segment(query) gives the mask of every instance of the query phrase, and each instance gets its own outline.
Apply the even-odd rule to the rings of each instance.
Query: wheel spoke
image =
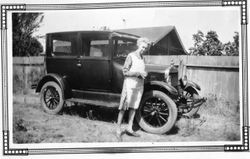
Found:
[[[56,105],[59,103],[57,99],[54,99],[53,101],[55,104]]]
[[[52,103],[51,99],[48,106],[50,109],[52,104]]]
[[[146,104],[145,103],[144,108],[152,109],[152,103],[150,104]]]
[[[151,117],[148,122],[149,124],[151,122],[154,116],[151,116]]]
[[[53,102],[53,108],[54,110],[57,106],[56,102],[55,101],[54,99]]]
[[[57,102],[55,103],[59,103],[60,99],[58,98],[54,98],[54,100]]]
[[[50,97],[46,91],[45,98],[50,98]]]
[[[46,100],[45,98],[45,102],[46,104],[50,102],[50,99],[48,99]]]
[[[159,116],[166,124],[167,120],[165,119],[164,119],[160,114]]]
[[[147,112],[148,113],[152,112],[152,111],[144,108],[143,112]]]
[[[51,91],[51,95],[54,99],[56,97],[56,93],[54,89],[52,89]]]
[[[150,113],[145,115],[142,117],[146,118],[152,115]]]
[[[150,105],[151,107],[152,103],[153,102],[145,102],[145,105],[148,106]]]
[[[157,117],[156,116],[157,121],[160,126],[162,126],[162,124],[159,118]]]
[[[54,102],[55,101],[51,100],[51,107],[49,108],[54,109]]]
[[[53,105],[53,109],[56,104],[54,98],[52,101]]]
[[[160,115],[168,116],[170,114],[167,113],[159,112]]]
[[[166,108],[165,108],[161,111],[165,112],[169,110],[167,106]]]
[[[144,107],[143,112],[152,112],[152,108],[150,107]]]

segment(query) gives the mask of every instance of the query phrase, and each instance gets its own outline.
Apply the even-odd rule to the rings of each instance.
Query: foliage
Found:
[[[33,34],[40,26],[43,20],[43,16],[42,13],[14,13],[12,14],[13,24],[13,56],[35,56],[39,55],[39,53],[43,52],[43,48],[41,44]]]
[[[194,34],[193,37],[194,43],[194,47],[189,49],[192,55],[203,55],[205,53],[203,49],[204,35],[200,30],[196,33],[198,34]]]
[[[235,34],[233,38],[234,40],[233,42],[229,42],[224,44],[224,51],[226,55],[231,56],[238,56],[239,54],[239,33],[237,32],[235,32]]]
[[[203,32],[199,30],[196,34],[193,35],[194,44],[195,45],[188,50],[190,51],[189,54],[192,55],[200,55],[219,56],[225,55],[230,56],[234,56],[239,54],[239,36],[238,32],[235,32],[234,41],[223,44],[219,39],[218,34],[214,31],[208,31],[206,35],[204,36]]]

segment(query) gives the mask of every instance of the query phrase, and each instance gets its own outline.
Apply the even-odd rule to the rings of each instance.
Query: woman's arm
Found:
[[[124,64],[123,69],[123,75],[129,77],[138,77],[141,75],[137,72],[133,72],[129,71],[131,67],[132,63],[132,59],[131,56],[127,56],[127,57]]]

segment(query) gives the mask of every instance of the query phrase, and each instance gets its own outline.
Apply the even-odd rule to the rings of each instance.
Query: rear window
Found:
[[[53,52],[56,53],[54,52],[63,53],[68,53],[68,54],[72,53],[71,49],[72,45],[71,41],[61,40],[53,40]]]
[[[64,33],[66,34],[58,34],[52,35],[51,43],[52,45],[52,50],[53,56],[62,56],[60,55],[66,56],[75,55],[76,53],[76,34],[70,34]]]

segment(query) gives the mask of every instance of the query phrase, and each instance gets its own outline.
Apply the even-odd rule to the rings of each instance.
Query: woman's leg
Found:
[[[116,136],[118,140],[118,141],[122,141],[122,138],[121,137],[123,132],[121,126],[123,119],[123,118],[125,111],[124,110],[120,110],[118,115],[117,124],[116,132]]]
[[[136,111],[139,107],[140,102],[143,90],[144,89],[139,89],[141,90],[137,90],[133,91],[133,94],[130,99],[130,106],[133,106],[130,108],[129,115],[128,127],[127,129],[128,131],[133,132],[132,125],[133,127],[133,122],[135,117]]]
[[[126,130],[129,135],[137,137],[140,137],[140,135],[135,132],[134,133],[132,126],[133,128],[133,123],[136,111],[136,109],[132,109],[132,107],[129,112],[129,117],[128,126]]]
[[[125,111],[124,110],[120,110],[118,115],[117,124],[120,128],[121,126],[124,115]]]
[[[135,115],[136,110],[132,108],[129,110],[129,118],[128,121],[129,119],[128,124],[127,130],[130,132],[133,132],[133,129],[132,128]]]

